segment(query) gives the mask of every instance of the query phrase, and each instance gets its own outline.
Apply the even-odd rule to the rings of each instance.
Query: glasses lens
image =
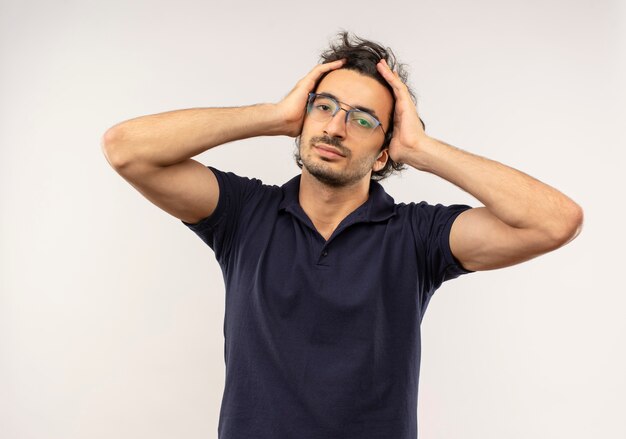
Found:
[[[311,115],[317,119],[322,120],[332,117],[335,113],[339,104],[333,99],[326,96],[314,95],[310,100],[308,110]]]
[[[381,123],[375,117],[365,111],[357,110],[343,110],[348,112],[347,129],[358,137],[366,137],[372,134]],[[319,121],[325,121],[331,119],[340,109],[339,103],[333,98],[322,95],[311,94],[307,108],[309,115],[313,118]]]
[[[350,113],[349,122],[352,129],[353,127],[356,131],[364,133],[369,133],[373,131],[379,124],[376,118],[375,118],[370,114],[366,112],[362,111],[353,111]]]

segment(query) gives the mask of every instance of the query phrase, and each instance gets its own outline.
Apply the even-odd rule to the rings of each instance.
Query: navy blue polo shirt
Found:
[[[413,439],[417,437],[417,398],[420,358],[420,324],[431,296],[443,282],[468,273],[454,258],[449,247],[450,228],[457,215],[472,207],[465,205],[430,205],[425,202],[396,204],[379,183],[371,181],[368,199],[341,222],[327,241],[318,232],[299,204],[300,174],[281,186],[270,185],[209,166],[216,176],[221,191],[214,214],[194,224],[182,222],[199,236],[213,251],[222,271],[226,290],[224,326],[226,378],[217,433],[221,439],[375,439]]]

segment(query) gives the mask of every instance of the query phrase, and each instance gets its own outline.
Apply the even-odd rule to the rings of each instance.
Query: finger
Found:
[[[390,84],[390,85],[394,85],[391,83],[394,82],[395,77],[392,73],[390,68],[384,59],[381,59],[379,63],[378,62],[376,66],[378,71]]]
[[[299,81],[294,90],[300,90],[304,88],[308,92],[312,90],[315,85],[324,74],[339,68],[345,64],[346,58],[326,63],[319,64],[314,67],[310,72]]]
[[[303,77],[299,81],[295,88],[296,89],[303,87],[309,90],[315,85],[321,76],[328,72],[340,68],[345,62],[346,58],[334,61],[327,63],[318,64]]]
[[[341,67],[346,61],[346,58],[326,63],[318,64],[310,71],[309,76],[318,77],[325,73]]]
[[[377,64],[377,68],[378,70],[388,82],[392,85],[397,82],[398,77],[397,71],[393,72],[387,63],[384,59],[380,59],[382,60]]]
[[[384,59],[376,65],[379,72],[387,81],[391,86],[396,94],[397,97],[400,97],[406,90],[406,85],[401,81],[398,71],[392,72],[390,68]]]

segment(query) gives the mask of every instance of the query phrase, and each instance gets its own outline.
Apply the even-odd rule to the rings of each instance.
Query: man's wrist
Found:
[[[438,156],[437,151],[441,151],[446,145],[436,139],[429,136],[423,136],[420,140],[410,151],[407,156],[405,163],[421,171],[428,172],[433,172],[433,159]]]
[[[276,104],[268,103],[252,104],[247,108],[251,113],[248,119],[250,123],[256,125],[258,129],[255,136],[269,136],[286,135],[286,124]]]

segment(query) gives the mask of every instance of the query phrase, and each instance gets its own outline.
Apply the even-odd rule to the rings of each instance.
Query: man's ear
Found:
[[[380,152],[373,166],[373,171],[379,171],[384,168],[388,160],[389,156],[388,152],[388,148],[383,148]]]

